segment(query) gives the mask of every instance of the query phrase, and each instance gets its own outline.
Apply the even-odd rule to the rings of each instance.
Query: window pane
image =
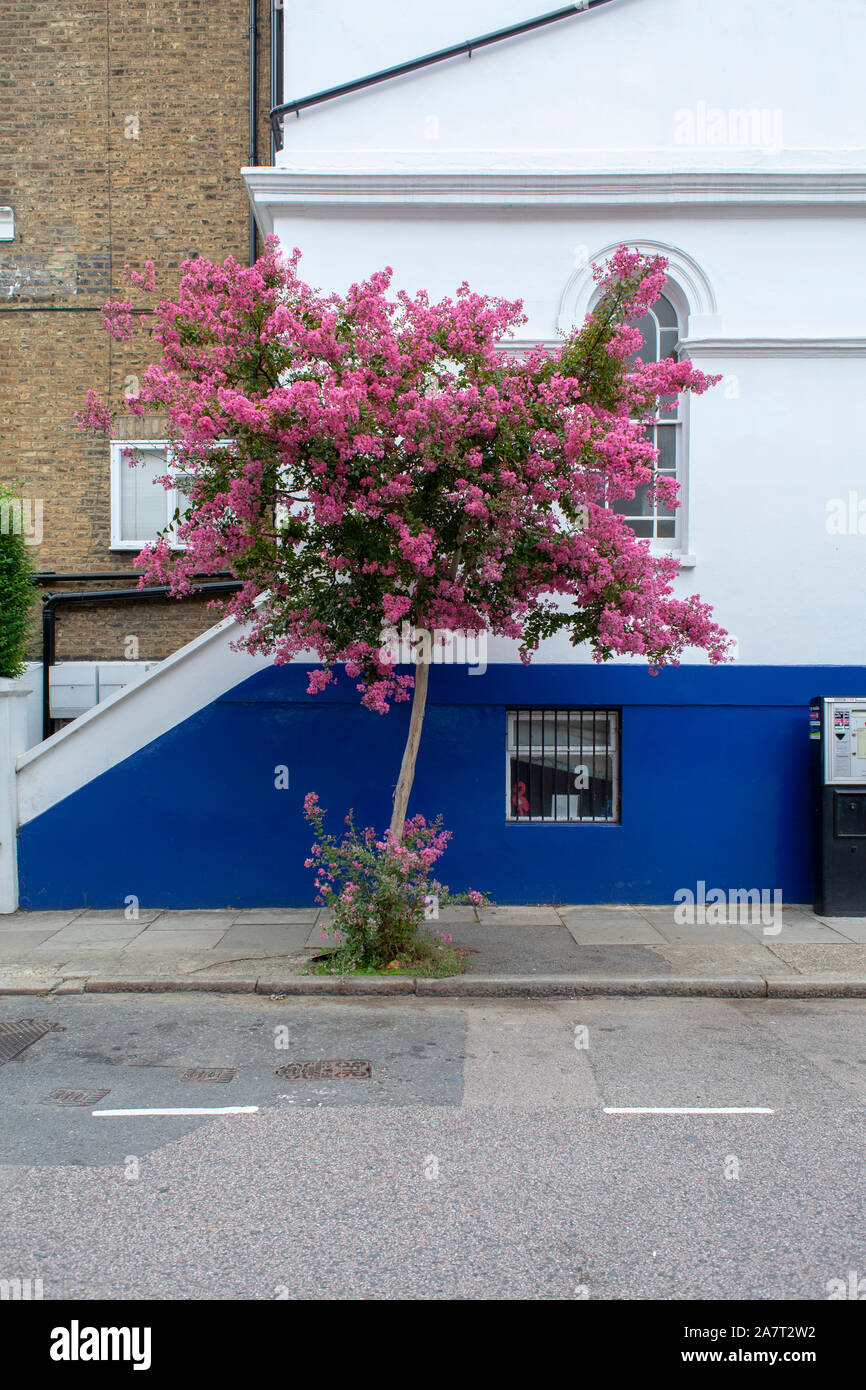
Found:
[[[121,514],[121,540],[142,542],[153,540],[166,525],[167,513],[166,490],[155,479],[166,474],[167,468],[164,452],[137,448],[135,466],[131,468],[127,460],[121,456],[120,467]]]
[[[520,821],[559,822],[617,819],[617,774],[615,745],[617,713],[603,710],[565,711],[514,711],[509,717],[508,798],[507,819]]]
[[[678,330],[677,316],[673,306],[667,297],[662,294],[653,306],[654,311],[662,330]]]
[[[192,475],[178,473],[174,475],[175,479],[176,492],[173,503],[173,507],[178,509],[180,516],[180,521],[184,519],[190,507],[190,499],[188,494],[193,482]]]
[[[658,360],[658,331],[655,316],[650,312],[643,318],[633,324],[643,335],[643,346],[628,356],[627,361],[634,361],[639,355],[645,363]]]
[[[629,519],[646,517],[651,518],[653,514],[653,505],[649,495],[649,484],[643,484],[636,489],[635,497],[630,499],[618,499],[613,504],[614,512]]]
[[[656,467],[658,471],[671,474],[676,474],[676,428],[675,424],[667,425],[660,424],[656,430],[655,444],[659,451]]]
[[[559,749],[567,749],[570,745],[570,739],[579,739],[579,732],[576,725],[569,734],[568,711],[527,712],[515,715],[513,726],[513,745],[518,751],[533,748],[540,751],[543,746],[546,751],[552,754]]]
[[[670,330],[663,329],[660,334],[660,350],[659,355],[660,359],[677,356],[675,351],[679,336],[679,330],[676,328]]]

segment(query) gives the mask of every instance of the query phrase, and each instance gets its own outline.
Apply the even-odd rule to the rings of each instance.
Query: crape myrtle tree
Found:
[[[164,300],[140,322],[148,324],[162,355],[146,372],[129,411],[168,414],[174,467],[186,479],[188,509],[174,522],[180,553],[166,534],[140,556],[144,581],[168,582],[177,595],[189,591],[193,575],[229,569],[243,585],[223,606],[244,627],[236,645],[283,663],[311,650],[322,664],[310,672],[309,692],[322,691],[341,664],[368,708],[385,714],[392,701],[412,700],[408,736],[393,800],[391,839],[403,837],[428,688],[429,650],[420,645],[413,675],[396,669],[383,633],[406,622],[417,632],[454,631],[515,639],[526,662],[543,639],[563,630],[574,647],[587,642],[596,661],[627,653],[643,657],[652,668],[676,663],[686,647],[703,648],[712,662],[724,659],[728,640],[699,596],[675,597],[676,559],[654,556],[610,505],[645,485],[667,506],[677,505],[677,483],[657,473],[649,423],[686,391],[702,393],[713,381],[687,362],[634,360],[643,339],[634,324],[662,292],[667,262],[620,247],[607,265],[594,269],[601,296],[586,320],[556,350],[537,348],[518,359],[502,344],[525,320],[520,303],[482,296],[461,285],[454,297],[432,302],[426,293],[389,295],[390,268],[340,294],[322,294],[299,279],[299,251],[285,256],[272,236],[256,265],[186,261],[177,300]],[[130,300],[106,305],[106,326],[119,338],[131,337],[137,319]],[[110,414],[93,392],[81,424],[110,429]],[[130,277],[143,293],[154,290],[151,265]]]

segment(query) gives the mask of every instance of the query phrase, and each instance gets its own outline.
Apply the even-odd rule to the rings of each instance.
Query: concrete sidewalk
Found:
[[[572,996],[584,994],[634,994],[807,997],[866,997],[866,918],[817,918],[807,906],[787,906],[770,933],[760,925],[676,925],[673,906],[574,906],[494,907],[476,915],[470,907],[445,910],[430,927],[451,934],[454,944],[472,953],[468,974],[440,979],[383,976],[329,977],[302,973],[312,957],[328,944],[325,915],[314,908],[139,912],[136,920],[127,920],[122,911],[17,912],[0,918],[0,994],[192,990],[300,994],[416,994],[428,996]]]

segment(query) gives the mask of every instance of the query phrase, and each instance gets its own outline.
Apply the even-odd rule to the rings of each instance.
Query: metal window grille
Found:
[[[507,712],[506,819],[513,823],[615,823],[620,819],[620,712],[612,709],[526,709],[512,709]]]

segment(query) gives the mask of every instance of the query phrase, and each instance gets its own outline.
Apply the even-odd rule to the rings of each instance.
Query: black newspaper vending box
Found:
[[[865,697],[817,697],[810,702],[810,742],[812,762],[814,858],[814,911],[820,915],[837,916],[866,916],[866,701]]]

